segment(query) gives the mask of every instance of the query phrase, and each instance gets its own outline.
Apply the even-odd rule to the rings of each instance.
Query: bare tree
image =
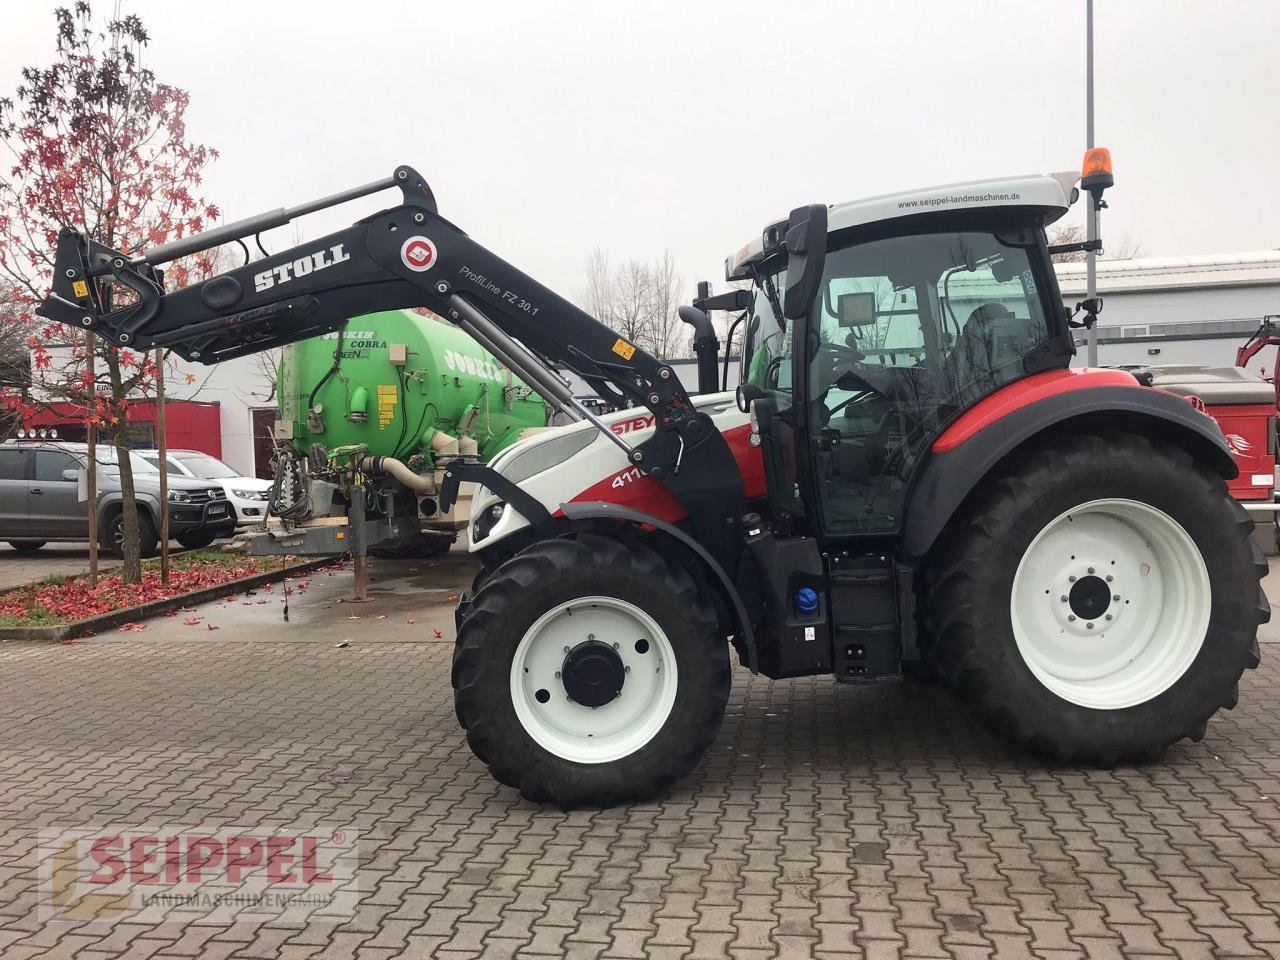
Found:
[[[1145,252],[1139,243],[1127,232],[1122,239],[1111,247],[1104,246],[1099,256],[1099,260],[1120,260],[1131,259],[1142,256]],[[1060,245],[1080,243],[1085,241],[1087,237],[1086,228],[1079,224],[1058,223],[1047,231],[1049,245]],[[1084,250],[1052,254],[1053,263],[1084,262],[1087,256]]]
[[[1080,243],[1086,239],[1086,232],[1084,227],[1078,224],[1068,224],[1060,223],[1049,228],[1047,232],[1049,246],[1055,246]],[[1081,250],[1075,250],[1066,252],[1052,253],[1051,258],[1054,263],[1083,262],[1086,258],[1086,252]]]
[[[612,268],[608,251],[597,247],[588,258],[585,269],[586,280],[579,297],[582,307],[590,314],[601,321],[611,325],[613,277]]]
[[[608,251],[597,248],[588,259],[585,269],[585,283],[578,300],[585,310],[616,331],[623,338],[665,359],[688,348],[683,326],[676,314],[681,278],[670,255],[667,251],[651,263],[633,258],[613,267]]]
[[[688,352],[690,340],[686,326],[677,316],[682,279],[669,252],[664,250],[662,255],[648,269],[648,328],[646,332],[651,350],[657,356],[664,359]]]

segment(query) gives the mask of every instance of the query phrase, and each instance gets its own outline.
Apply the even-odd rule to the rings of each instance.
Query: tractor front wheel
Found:
[[[1017,465],[993,478],[950,527],[926,563],[923,621],[926,655],[956,695],[993,729],[1016,743],[1061,761],[1112,764],[1121,760],[1153,758],[1182,738],[1201,739],[1209,718],[1221,707],[1234,707],[1241,672],[1258,664],[1257,628],[1270,614],[1258,581],[1268,568],[1251,540],[1253,521],[1228,494],[1224,483],[1177,447],[1133,434],[1061,436],[1028,452]]]
[[[731,684],[727,645],[719,634],[714,610],[687,572],[644,545],[588,533],[576,538],[539,542],[502,565],[485,580],[459,630],[453,666],[456,711],[475,755],[487,764],[493,776],[533,800],[550,800],[566,808],[587,804],[603,806],[656,796],[691,771],[719,730]]]

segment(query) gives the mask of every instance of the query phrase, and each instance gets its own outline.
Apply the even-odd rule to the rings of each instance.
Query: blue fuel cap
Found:
[[[795,596],[795,607],[800,616],[812,616],[818,611],[819,599],[817,592],[813,588],[806,587],[798,590]]]

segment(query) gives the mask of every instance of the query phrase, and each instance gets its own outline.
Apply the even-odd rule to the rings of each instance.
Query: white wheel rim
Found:
[[[1061,514],[1032,539],[1015,573],[1011,602],[1012,628],[1019,652],[1037,680],[1058,696],[1086,708],[1116,710],[1144,703],[1166,691],[1186,673],[1202,647],[1210,617],[1212,593],[1207,569],[1198,547],[1180,524],[1159,509],[1133,500],[1109,499],[1088,502]],[[1100,598],[1097,580],[1107,585]]]
[[[524,635],[513,658],[510,680],[513,705],[522,727],[541,747],[561,758],[580,763],[604,763],[623,758],[642,748],[662,729],[674,706],[678,676],[673,649],[666,635],[653,618],[633,604],[613,597],[591,596],[565,602],[544,613]],[[560,676],[568,653],[583,642],[603,642],[613,646],[625,669],[622,691],[610,702],[594,709],[572,701]]]

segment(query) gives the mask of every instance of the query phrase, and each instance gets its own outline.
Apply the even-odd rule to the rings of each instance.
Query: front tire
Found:
[[[141,506],[138,510],[138,526],[139,556],[144,559],[154,557],[158,551],[159,539],[154,524]],[[109,552],[119,559],[124,557],[123,547],[125,538],[123,511],[114,514],[108,525],[107,532],[107,541],[104,545]]]
[[[38,550],[45,546],[48,541],[30,540],[11,540],[7,542],[13,549],[19,552],[33,552]]]
[[[992,478],[953,521],[925,564],[925,653],[956,696],[993,730],[1020,746],[1064,762],[1110,765],[1122,760],[1154,758],[1182,738],[1201,739],[1209,718],[1221,707],[1233,708],[1242,671],[1258,666],[1257,625],[1269,619],[1269,607],[1258,582],[1268,567],[1251,539],[1253,521],[1228,494],[1224,483],[1178,447],[1130,434],[1066,435],[1031,450],[1013,467]]]
[[[527,798],[569,808],[587,804],[603,806],[654,797],[690,772],[719,731],[730,686],[728,646],[719,634],[714,610],[687,572],[642,544],[626,544],[607,536],[585,534],[577,538],[539,542],[502,565],[481,587],[459,631],[453,666],[456,711],[472,749],[500,782],[515,787]]]

